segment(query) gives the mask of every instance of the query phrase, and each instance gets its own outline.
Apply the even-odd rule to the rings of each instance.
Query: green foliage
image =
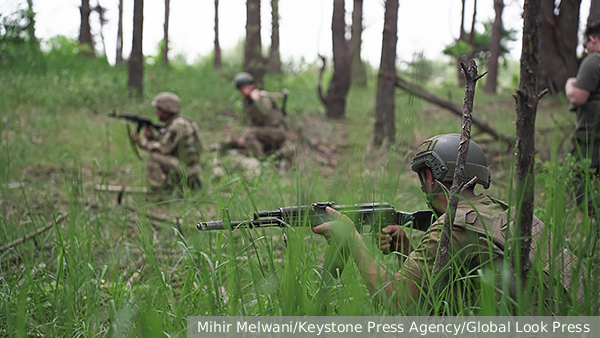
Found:
[[[32,10],[26,9],[19,9],[15,12],[3,16],[0,12],[0,70],[13,69],[16,67],[22,70],[38,71],[45,68],[44,59],[40,50],[39,45],[35,38],[30,36],[31,29],[34,23],[34,18],[35,14]]]
[[[240,96],[232,81],[241,68],[239,61],[225,62],[222,70],[214,70],[208,57],[192,65],[172,61],[168,68],[158,63],[145,65],[143,99],[127,95],[127,67],[111,67],[105,59],[82,57],[76,41],[59,36],[46,44],[41,71],[31,72],[17,67],[0,73],[0,112],[0,243],[9,243],[50,224],[51,228],[0,253],[0,321],[10,336],[185,336],[187,315],[432,315],[503,315],[511,313],[531,314],[527,301],[514,304],[506,297],[495,298],[509,286],[509,270],[488,271],[480,266],[465,277],[450,275],[439,295],[428,289],[422,303],[408,303],[397,309],[366,290],[355,264],[348,262],[340,276],[330,276],[324,268],[325,240],[303,227],[285,229],[286,242],[282,229],[243,229],[201,233],[194,228],[197,222],[225,218],[248,219],[257,210],[332,200],[340,204],[386,201],[405,211],[426,208],[419,184],[407,165],[417,143],[434,134],[460,131],[460,120],[400,91],[395,97],[397,140],[388,151],[370,148],[376,81],[369,81],[370,86],[350,89],[346,121],[327,121],[314,90],[319,66],[302,62],[285,64],[286,73],[265,78],[266,91],[289,90],[288,114],[292,126],[301,125],[312,138],[336,150],[340,160],[333,169],[316,160],[317,154],[301,140],[294,141],[299,158],[290,169],[280,172],[272,161],[262,162],[258,176],[240,169],[236,157],[208,151],[209,145],[242,132]],[[152,116],[151,98],[160,91],[173,91],[182,98],[182,112],[199,123],[206,151],[202,155],[204,190],[159,194],[125,194],[121,205],[115,205],[115,195],[93,189],[96,184],[145,185],[145,165],[131,154],[123,122],[107,118],[110,111]],[[564,234],[571,249],[590,244],[591,222],[572,222],[574,209],[560,196],[567,184],[558,179],[551,163],[548,170],[538,170],[538,188],[547,192],[538,199],[539,213],[555,233]],[[476,112],[504,133],[512,133],[512,112],[504,108],[511,97],[478,97]],[[512,194],[504,181],[510,181],[511,158],[496,142],[486,142],[494,173],[492,194]],[[418,54],[408,68],[412,78],[435,82],[446,69]],[[397,272],[397,257],[381,255],[370,240],[366,242],[378,262]],[[462,100],[462,89],[440,86],[433,90],[456,101]],[[543,295],[533,281],[522,289],[523,294]],[[158,220],[150,214],[165,214],[181,221],[172,223]],[[596,275],[595,256],[581,261]],[[450,262],[453,272],[466,268],[457,262]],[[571,315],[588,313],[578,308],[567,308]],[[584,304],[589,309],[598,305],[591,298]],[[421,235],[413,230],[411,237],[414,245]],[[218,163],[224,175],[216,175],[213,168]],[[440,277],[427,276],[427,283],[432,284]],[[24,182],[17,190],[6,184]],[[472,286],[481,286],[481,293],[472,293]],[[551,145],[537,143],[542,151]],[[558,144],[551,147],[558,154]]]
[[[457,57],[469,55],[473,53],[473,55],[479,65],[485,65],[491,54],[489,46],[491,39],[493,20],[487,20],[483,22],[483,32],[481,32],[476,29],[472,45],[467,40],[457,40],[445,47],[443,53],[448,56]],[[508,30],[503,27],[501,39],[501,51],[499,57],[503,59],[506,64],[506,56],[510,51],[507,46],[508,42],[516,41],[517,30],[513,29]],[[464,39],[468,39],[466,35]]]

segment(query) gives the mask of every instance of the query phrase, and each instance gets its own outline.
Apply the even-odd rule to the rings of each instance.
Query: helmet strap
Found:
[[[430,208],[430,209],[435,210],[433,206],[433,201],[437,198],[439,194],[444,193],[447,199],[450,193],[447,188],[443,183],[436,179],[435,182],[438,184],[431,193],[426,194],[426,199],[427,203]]]

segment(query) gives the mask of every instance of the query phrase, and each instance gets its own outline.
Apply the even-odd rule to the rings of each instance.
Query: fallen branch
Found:
[[[96,184],[95,189],[99,191],[118,192],[139,193],[147,193],[147,188],[143,187],[129,187],[118,185],[97,185]]]
[[[4,186],[8,189],[17,189],[22,187],[24,188],[28,186],[26,183],[20,182],[11,182],[13,183],[9,183],[6,185]]]
[[[19,244],[24,242],[29,239],[38,235],[52,228],[54,225],[58,225],[60,223],[66,218],[68,214],[64,214],[66,215],[59,215],[59,218],[54,222],[52,222],[37,230],[20,238],[1,247],[0,248],[0,252],[2,252],[11,248]]]
[[[168,216],[163,214],[153,213],[149,211],[139,211],[136,207],[132,206],[126,206],[126,208],[130,211],[134,213],[143,213],[149,217],[149,218],[154,220],[157,221],[165,222],[174,224],[179,225],[183,222],[181,218],[177,218],[173,219],[168,217]]]
[[[453,102],[442,98],[428,91],[424,88],[397,75],[395,85],[400,88],[429,102],[445,108],[453,113],[462,118],[463,114],[461,107]],[[497,140],[502,140],[512,145],[516,142],[514,137],[502,134],[499,133],[486,122],[474,117],[473,117],[471,122],[475,125],[482,131],[492,136]]]

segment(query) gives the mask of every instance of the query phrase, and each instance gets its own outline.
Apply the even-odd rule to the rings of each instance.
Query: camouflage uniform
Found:
[[[199,163],[199,155],[202,149],[201,142],[199,136],[199,128],[196,123],[192,121],[187,117],[180,115],[175,115],[161,132],[159,140],[150,140],[142,139],[140,143],[141,148],[147,150],[149,154],[146,169],[148,181],[152,187],[162,189],[180,183],[184,174],[187,179],[188,185],[193,187],[200,188],[201,184],[199,177],[201,170]]]
[[[265,91],[260,91],[260,98],[256,101],[249,97],[244,97],[244,110],[246,115],[250,120],[251,126],[243,132],[242,137],[249,151],[256,157],[262,157],[275,151],[281,149],[286,139],[286,133],[281,127],[283,120],[283,116],[281,110],[277,106],[272,94]]]
[[[451,268],[462,267],[459,273],[462,277],[475,274],[481,269],[491,271],[498,275],[502,270],[504,255],[504,247],[507,243],[507,224],[514,223],[508,220],[507,210],[508,206],[502,202],[483,194],[468,200],[460,199],[451,233],[451,241],[448,254]],[[436,260],[445,219],[445,213],[428,229],[415,249],[410,253],[400,269],[401,279],[405,278],[412,281],[423,288],[424,295],[431,286],[426,284],[431,280],[430,276],[434,273]],[[533,238],[530,253],[530,263],[539,264],[546,273],[545,279],[548,280],[550,271],[551,234],[540,220],[534,216],[532,227],[532,234]],[[572,263],[576,260],[566,249],[552,254],[554,261],[556,280],[563,284],[564,288],[580,302],[583,297],[583,287],[579,285],[574,285],[571,279],[571,271]],[[562,301],[568,301],[568,296],[561,300],[556,299],[557,293],[550,294],[545,288],[547,305],[553,308]],[[498,278],[496,288],[502,291],[502,278]],[[530,302],[530,306],[536,306],[538,302],[537,295]],[[510,212],[512,217],[516,217],[516,211],[513,207]],[[448,268],[444,278],[448,278]],[[465,281],[470,278],[460,278]]]

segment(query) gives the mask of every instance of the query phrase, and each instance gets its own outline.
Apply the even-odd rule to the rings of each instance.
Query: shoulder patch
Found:
[[[474,210],[469,210],[471,211],[467,212],[465,219],[467,223],[472,224],[474,224],[476,221],[478,216],[476,211]]]

